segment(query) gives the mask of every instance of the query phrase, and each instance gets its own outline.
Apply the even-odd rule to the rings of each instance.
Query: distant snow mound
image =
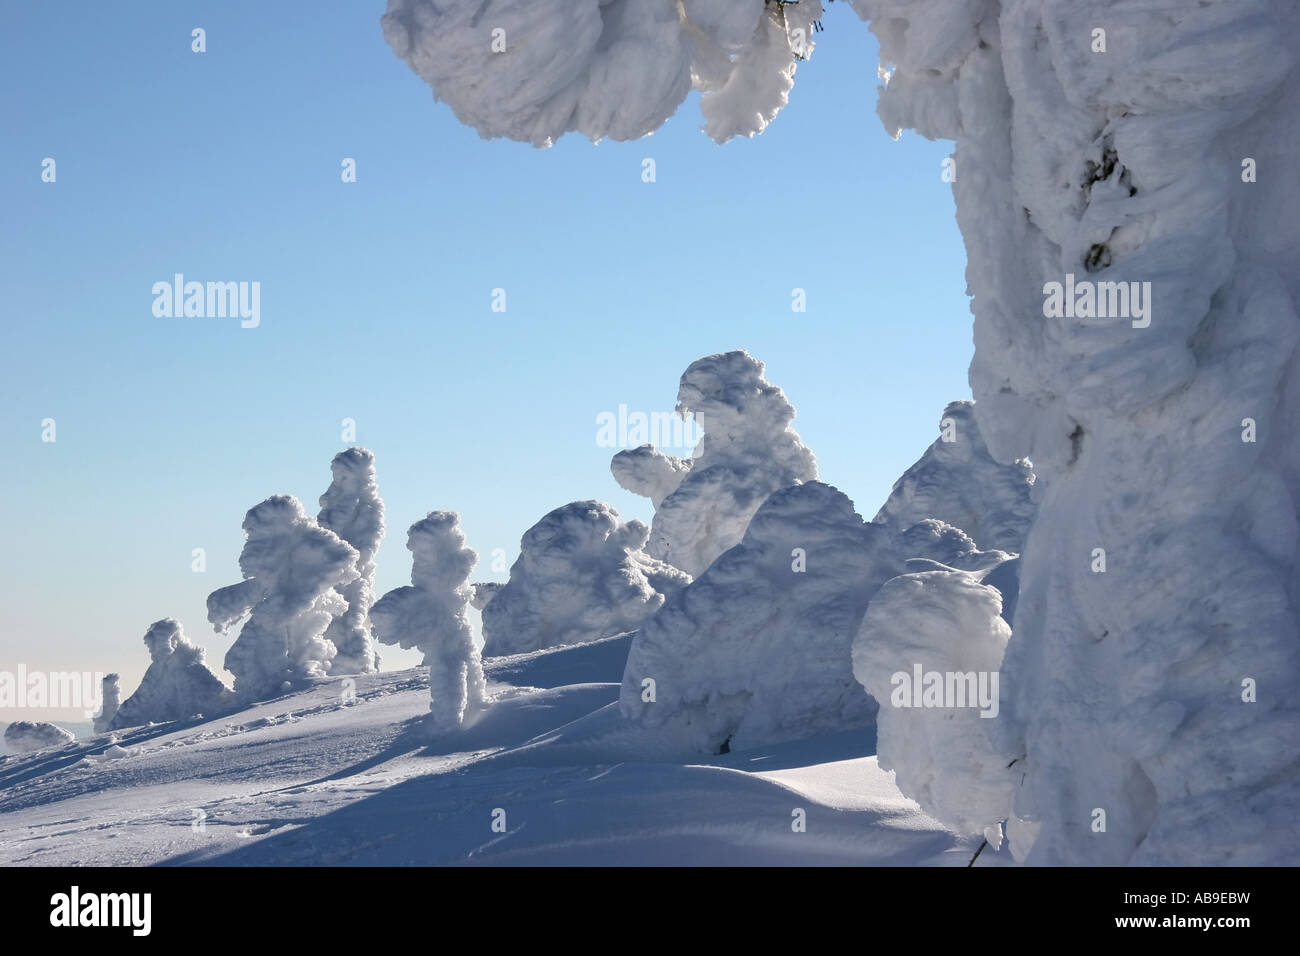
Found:
[[[457,512],[433,511],[409,528],[407,546],[413,555],[412,584],[386,593],[369,611],[376,636],[382,643],[421,650],[430,669],[430,717],[435,729],[451,731],[461,726],[467,714],[481,707],[486,699],[486,688],[479,650],[474,640],[466,609],[471,596],[471,587],[467,582],[477,561],[477,553],[466,545]]]
[[[815,457],[791,426],[796,411],[781,389],[765,380],[765,364],[742,350],[703,357],[686,368],[679,385],[677,413],[693,415],[704,433],[691,460],[668,457],[647,446],[618,452],[610,465],[614,477],[627,490],[650,497],[656,509],[645,552],[694,576],[701,574],[716,557],[740,541],[751,518],[771,493],[818,477]]]
[[[76,740],[74,735],[52,723],[44,722],[16,721],[6,727],[4,737],[6,747],[16,754],[24,754],[63,746]]]
[[[447,102],[461,121],[477,129],[482,137],[508,137],[544,148],[566,132],[577,131],[592,139],[633,140],[649,134],[671,116],[693,88],[701,91],[707,133],[717,142],[761,132],[787,102],[798,58],[812,54],[814,22],[821,16],[821,0],[782,5],[761,0],[501,0],[487,5],[480,0],[390,0],[382,21],[384,36],[396,54],[432,87],[436,99]]]
[[[640,520],[621,524],[617,511],[607,504],[592,500],[569,503],[548,513],[522,536],[520,555],[510,570],[510,579],[481,610],[485,655],[497,656],[597,640],[631,630],[662,606],[665,597],[689,583],[689,575],[642,552],[650,531]]]
[[[1036,510],[1030,498],[1034,477],[1031,465],[1023,459],[1007,466],[995,461],[987,450],[974,417],[974,402],[954,401],[945,408],[940,426],[941,434],[918,461],[901,476],[874,520],[901,532],[923,519],[937,519],[964,531],[980,548],[1020,553]]]
[[[811,481],[773,493],[752,518],[741,542],[717,559],[698,579],[672,597],[635,635],[624,676],[620,705],[624,716],[648,726],[676,725],[686,728],[695,747],[704,752],[750,747],[869,723],[877,707],[853,678],[850,646],[875,586],[903,570],[887,528],[863,522],[848,498],[830,485]]]
[[[320,511],[316,520],[320,526],[335,533],[358,552],[356,567],[359,576],[347,584],[335,586],[347,605],[346,610],[332,621],[324,636],[335,646],[337,653],[328,666],[331,675],[370,673],[377,670],[378,662],[367,613],[374,600],[375,556],[385,532],[384,505],[378,493],[374,455],[368,449],[353,447],[337,453],[331,464],[332,482],[319,499]]]
[[[225,668],[235,675],[235,693],[243,700],[264,699],[280,693],[305,680],[325,676],[337,649],[324,634],[332,621],[347,611],[347,602],[336,588],[357,579],[357,551],[334,533],[319,526],[292,496],[276,495],[249,510],[242,525],[248,537],[238,562],[246,580],[210,593],[207,601],[208,619],[221,634],[250,614],[225,659]]]
[[[144,637],[152,659],[139,687],[115,712],[105,729],[112,730],[218,712],[228,706],[232,697],[231,692],[205,663],[205,650],[186,639],[179,621],[164,618],[151,625]],[[109,710],[106,692],[105,713]]]

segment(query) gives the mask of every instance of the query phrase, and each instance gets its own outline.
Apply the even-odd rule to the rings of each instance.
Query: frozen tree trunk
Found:
[[[336,654],[329,664],[329,674],[355,674],[372,673],[378,669],[378,659],[369,621],[369,610],[375,599],[374,590],[377,551],[385,531],[383,502],[378,493],[373,452],[355,446],[339,453],[331,463],[333,481],[319,500],[321,508],[317,520],[321,527],[334,532],[357,551],[357,578],[335,588],[346,604],[346,610],[332,621],[324,636],[335,646]]]
[[[104,676],[102,683],[102,702],[100,714],[93,719],[93,728],[96,733],[103,733],[109,730],[121,703],[120,675],[115,673]]]
[[[409,528],[407,547],[413,553],[412,584],[386,593],[370,610],[376,636],[381,643],[422,650],[430,672],[430,725],[438,733],[458,730],[467,718],[487,704],[487,695],[479,648],[474,641],[467,610],[472,591],[468,581],[478,558],[476,552],[467,546],[455,512],[435,510]]]
[[[1295,373],[1300,273],[1300,195],[1294,176],[1300,96],[1300,11],[1293,3],[1155,3],[857,0],[893,70],[878,107],[886,126],[956,140],[954,193],[969,260],[976,348],[971,377],[980,427],[998,459],[1031,458],[1042,484],[1040,509],[1022,556],[1020,597],[1002,676],[1011,693],[997,722],[1004,753],[1022,753],[1008,833],[1013,853],[1034,863],[1256,864],[1294,862],[1300,837],[1291,819],[1299,797],[1292,742],[1300,735],[1300,642],[1297,624],[1297,501],[1300,494],[1300,377]]]
[[[345,602],[335,588],[357,579],[357,550],[307,516],[297,498],[280,495],[268,499],[247,512],[243,525],[247,538],[239,563],[246,580],[208,595],[208,619],[220,634],[248,616],[238,636],[226,655],[225,666],[235,677],[235,692],[241,700],[267,699],[307,680],[326,676],[336,649],[324,635],[331,622],[345,611]]]

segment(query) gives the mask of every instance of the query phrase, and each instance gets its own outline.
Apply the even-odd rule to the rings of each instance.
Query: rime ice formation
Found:
[[[337,653],[329,665],[329,674],[354,674],[375,672],[378,662],[368,618],[369,607],[374,603],[375,556],[385,531],[383,502],[378,494],[373,453],[364,448],[354,447],[338,453],[331,463],[332,483],[319,500],[320,511],[316,520],[321,527],[331,531],[357,550],[357,579],[336,588],[348,605],[346,611],[332,621],[324,636],[335,645]]]
[[[633,639],[619,702],[624,716],[647,727],[672,726],[685,732],[692,746],[704,752],[746,748],[869,724],[877,705],[863,690],[853,672],[853,648],[870,601],[887,580],[910,572],[961,571],[989,577],[1015,559],[1002,551],[981,551],[962,530],[934,519],[923,519],[898,534],[886,522],[864,522],[847,496],[821,481],[809,481],[771,494],[754,515],[741,539],[643,624]]]
[[[645,444],[636,448],[628,449],[616,453],[611,462],[611,472],[619,485],[625,489],[648,499],[657,511],[664,500],[676,490],[691,469],[693,459],[666,455],[658,451],[653,445]]]
[[[336,648],[324,635],[332,620],[345,612],[347,603],[336,588],[357,579],[357,551],[331,531],[321,528],[292,496],[276,495],[249,510],[242,525],[248,537],[238,562],[246,580],[210,593],[207,602],[209,621],[220,634],[252,612],[226,656],[225,666],[235,677],[235,693],[242,699],[265,699],[307,679],[326,676]]]
[[[472,591],[469,604],[477,610],[481,611],[491,602],[504,586],[504,582],[479,582],[471,585]]]
[[[968,255],[976,349],[971,371],[976,419],[995,459],[1032,458],[1038,477],[1038,514],[1021,557],[1019,604],[1002,668],[1003,706],[995,727],[1000,752],[1023,755],[1005,809],[1012,853],[1032,864],[1273,864],[1300,859],[1294,741],[1300,736],[1297,517],[1300,482],[1300,378],[1296,372],[1300,273],[1300,192],[1291,173],[1300,144],[1300,6],[1271,0],[1096,2],[855,0],[893,69],[877,108],[887,128],[956,139],[954,197]],[[1080,288],[1074,309],[1054,309],[1052,283]],[[1092,832],[1097,808],[1106,812],[1107,832]],[[1112,318],[1089,318],[1104,295]]]
[[[190,642],[183,633],[180,623],[173,619],[163,619],[152,624],[143,639],[151,654],[151,663],[136,691],[118,707],[105,729],[110,730],[215,713],[228,706],[232,695],[218,677],[206,666],[204,649]],[[107,683],[106,679],[105,714],[108,710]]]
[[[741,542],[721,556],[695,581],[669,598],[662,610],[643,623],[633,642],[623,680],[620,705],[624,716],[651,727],[672,723],[685,729],[693,747],[716,754],[723,744],[738,749],[869,723],[876,706],[853,678],[849,649],[870,596],[869,582],[878,583],[900,571],[884,527],[865,523],[847,497],[831,486],[813,480],[772,494],[752,518]]]
[[[1029,495],[1035,478],[1030,464],[1023,460],[1010,465],[999,464],[990,456],[974,420],[972,401],[956,401],[946,406],[940,423],[941,435],[915,464],[897,480],[890,496],[875,518],[900,533],[922,519],[937,519],[962,530],[981,548],[1020,553],[1035,511]]]
[[[484,654],[496,656],[596,640],[631,630],[661,607],[665,597],[687,584],[691,578],[679,570],[642,552],[650,531],[642,521],[620,522],[617,511],[605,503],[590,500],[569,503],[548,513],[522,536],[520,556],[511,568],[509,580],[482,609]]]
[[[4,740],[6,747],[16,754],[24,754],[62,746],[71,743],[76,739],[74,735],[52,723],[44,722],[16,721],[9,724],[5,729]]]
[[[649,445],[617,453],[610,466],[615,479],[627,490],[650,497],[656,508],[646,553],[697,577],[718,556],[741,540],[750,519],[770,493],[818,477],[815,458],[790,425],[796,411],[781,389],[765,380],[765,364],[742,350],[703,357],[690,365],[680,379],[677,413],[693,414],[703,433],[691,460],[664,456]]]
[[[1300,192],[1291,173],[1300,144],[1300,6],[1281,0],[1076,0],[852,0],[880,42],[884,80],[877,110],[887,130],[954,140],[956,216],[966,243],[976,349],[970,375],[980,429],[994,460],[1033,460],[1037,512],[1018,564],[1018,603],[1004,661],[996,749],[1016,754],[1021,773],[1006,810],[1010,850],[1030,864],[1286,864],[1300,857],[1294,741],[1300,731],[1300,554],[1300,386],[1296,350],[1300,335]],[[626,138],[651,132],[681,99],[684,55],[659,2],[502,3],[529,44],[512,59],[488,60],[491,10],[469,0],[442,6],[428,1],[392,4],[384,25],[391,44],[482,135],[511,135],[543,146],[567,130]],[[707,27],[724,2],[681,3],[678,20],[725,46]],[[741,3],[726,20],[743,39]],[[1108,814],[1104,839],[1092,829],[1099,808]],[[727,58],[738,71],[752,36]],[[702,57],[690,69],[710,83]]]
[[[472,591],[467,581],[477,561],[477,553],[467,546],[455,512],[433,511],[409,528],[407,547],[413,553],[412,584],[389,591],[369,611],[376,636],[382,643],[421,650],[430,669],[430,719],[437,730],[454,730],[461,726],[467,714],[481,707],[486,699],[486,688],[479,650],[475,643],[466,610]]]
[[[108,731],[121,703],[120,674],[112,673],[105,676],[102,681],[102,703],[99,714],[93,718],[93,730],[97,733],[103,733]]]
[[[668,119],[693,88],[700,90],[706,132],[718,142],[761,132],[787,102],[798,58],[812,54],[814,25],[822,13],[820,0],[803,0],[796,4],[766,3],[762,0],[500,0],[390,0],[381,24],[388,44],[464,122],[485,137],[504,137],[546,147],[566,132],[577,131],[595,141],[605,138],[627,140],[642,137]]]
[[[1293,741],[1300,730],[1300,626],[1299,621],[1300,377],[1297,373],[1300,193],[1293,176],[1300,110],[1300,6],[1278,0],[1043,3],[1039,0],[852,0],[880,41],[885,81],[877,109],[886,129],[954,140],[956,216],[966,243],[976,350],[970,373],[976,416],[991,455],[1000,462],[1034,461],[1038,512],[1021,555],[1015,627],[1002,664],[1004,700],[995,728],[1000,750],[1025,754],[1007,818],[1011,851],[1030,864],[1284,864],[1300,857]],[[429,66],[436,15],[409,31],[389,21],[389,40],[485,135],[513,133],[541,145],[567,129],[585,129],[574,110],[592,56],[547,56],[557,49],[599,50],[589,0],[579,40],[543,33],[531,56],[491,66],[505,79],[478,87],[456,82],[486,57],[479,38],[445,32],[449,82]],[[664,110],[644,108],[671,55],[646,66],[630,55],[619,61],[643,82],[601,87],[629,136],[652,131]],[[544,65],[577,73],[530,86]],[[1108,811],[1105,839],[1091,830],[1097,808]],[[551,16],[547,30],[568,29],[568,18]],[[397,15],[416,24],[415,8],[402,4]],[[1078,294],[1061,310],[1061,288]]]
[[[852,651],[854,675],[880,704],[877,720],[878,760],[882,769],[895,770],[897,786],[930,813],[962,833],[984,833],[996,850],[1001,841],[1001,826],[1014,784],[1022,772],[1013,755],[997,749],[992,739],[1000,707],[1002,684],[991,684],[991,674],[997,674],[1011,630],[1003,618],[1000,592],[980,582],[983,574],[941,567],[931,570],[901,575],[886,582],[871,599]],[[963,675],[960,685],[954,677],[952,698],[937,697],[927,707],[913,674]],[[988,692],[981,701],[979,682],[983,678]]]

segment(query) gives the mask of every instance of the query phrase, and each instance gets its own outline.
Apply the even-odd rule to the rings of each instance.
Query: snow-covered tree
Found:
[[[718,556],[741,540],[750,519],[770,493],[818,477],[815,458],[790,425],[796,411],[781,389],[765,380],[765,364],[742,350],[706,356],[692,363],[682,375],[678,393],[677,414],[693,414],[703,434],[690,460],[664,455],[649,445],[616,453],[610,467],[615,479],[627,490],[649,497],[656,508],[645,552],[696,577]]]
[[[479,582],[471,585],[472,592],[470,600],[471,606],[480,611],[485,608],[504,586],[504,582]]]
[[[981,548],[1020,553],[1035,511],[1031,496],[1035,475],[1029,462],[1022,460],[1009,465],[996,462],[988,452],[974,419],[974,402],[957,400],[946,407],[940,421],[940,436],[896,482],[888,499],[874,519],[900,533],[923,519],[937,519],[962,530]]]
[[[323,528],[332,531],[358,551],[357,578],[336,588],[348,605],[343,614],[332,621],[324,636],[334,644],[337,652],[329,666],[330,675],[372,673],[379,665],[367,613],[374,600],[375,556],[385,531],[383,502],[378,493],[373,452],[363,448],[353,447],[338,453],[331,462],[332,482],[319,499],[320,509],[316,522]]]
[[[382,22],[385,37],[393,49],[463,121],[487,137],[507,137],[544,147],[571,130],[593,139],[636,140],[665,122],[693,89],[701,90],[706,132],[717,141],[760,133],[786,104],[798,60],[812,55],[814,24],[822,14],[819,0],[780,3],[773,0],[502,0],[487,7],[479,0],[390,0]]]
[[[1285,863],[1300,854],[1300,832],[1286,825],[1300,796],[1290,741],[1300,725],[1300,666],[1300,518],[1300,362],[1299,191],[1284,170],[1293,155],[1300,81],[1300,7],[1271,0],[1043,3],[1038,0],[852,0],[879,40],[884,84],[877,110],[887,130],[955,140],[951,181],[967,253],[976,347],[970,375],[977,419],[991,455],[999,462],[1034,461],[1038,511],[1020,559],[1019,603],[1003,666],[1009,691],[996,725],[1002,751],[1026,754],[1007,833],[1014,853],[1032,863]],[[521,55],[491,60],[491,21],[473,1],[393,0],[383,25],[390,44],[479,132],[547,144],[567,130],[632,138],[652,132],[681,99],[684,70],[709,75],[678,43],[665,7],[676,6],[681,30],[725,6],[770,16],[770,7],[720,1],[506,3],[502,20]],[[1110,836],[1098,840],[1086,822],[1096,807],[1109,807]]]
[[[889,657],[888,641],[875,659],[853,645],[882,642],[861,626],[865,613],[884,583],[898,575],[934,572],[971,573],[1001,599],[1002,590],[1015,605],[1017,557],[1001,550],[982,550],[964,529],[923,514],[925,510],[967,521],[989,540],[1012,542],[1024,527],[1032,474],[1023,463],[1006,466],[989,461],[967,403],[954,403],[946,410],[959,421],[960,435],[944,427],[939,438],[896,484],[889,502],[874,521],[865,524],[848,498],[827,484],[812,480],[773,493],[757,510],[740,540],[642,626],[633,640],[620,699],[623,714],[645,725],[678,729],[697,749],[715,753],[721,746],[750,747],[869,723],[876,708],[853,671],[853,654],[862,658],[864,670]],[[965,449],[954,453],[945,449],[959,438]],[[645,680],[654,680],[653,700],[647,698]]]
[[[1002,685],[997,676],[1011,630],[1003,616],[1001,592],[983,582],[987,573],[958,570],[936,564],[934,569],[901,575],[886,582],[872,598],[852,648],[854,674],[880,705],[877,721],[877,751],[880,768],[895,771],[897,785],[926,811],[962,833],[983,834],[996,850],[1002,841],[1001,823],[1008,818],[1015,784],[1023,771],[1018,760],[995,744],[993,728],[1000,713]],[[951,675],[953,688],[961,680],[961,706],[941,695]],[[935,694],[930,702],[920,699],[927,690]],[[939,675],[943,683],[925,675]]]
[[[1300,104],[1300,7],[1266,2],[1144,4],[857,0],[892,70],[877,109],[887,128],[954,140],[956,215],[966,243],[976,348],[970,378],[980,430],[996,460],[1033,459],[1038,511],[1020,560],[1020,597],[1001,669],[1005,700],[995,726],[997,751],[1019,756],[1007,834],[1016,857],[1040,864],[1260,864],[1293,862],[1300,853],[1300,832],[1289,822],[1300,799],[1292,741],[1299,727],[1300,625],[1297,619],[1300,381],[1296,357],[1300,333],[1300,194],[1293,177],[1264,173],[1291,163]],[[1107,810],[1106,835],[1091,830],[1096,808]]]
[[[644,622],[634,638],[625,672],[620,703],[625,717],[649,727],[670,727],[683,734],[692,747],[707,753],[743,748],[871,723],[876,706],[853,678],[849,649],[871,594],[870,586],[900,571],[886,528],[865,523],[846,496],[830,486],[814,480],[773,493],[753,516],[742,539],[688,586],[669,597],[662,610]]]
[[[245,581],[212,592],[207,599],[208,621],[222,634],[249,614],[238,637],[226,654],[225,666],[235,677],[235,693],[242,699],[263,699],[280,693],[305,680],[326,676],[336,648],[324,635],[332,620],[346,611],[346,603],[336,588],[357,578],[357,551],[331,531],[321,528],[292,496],[276,495],[249,510],[242,525],[247,537],[239,562]]]
[[[477,561],[477,553],[467,546],[455,512],[435,510],[409,528],[407,546],[413,555],[411,584],[386,593],[369,611],[377,639],[385,644],[418,649],[424,653],[423,663],[430,667],[430,719],[436,730],[449,731],[460,727],[467,715],[482,707],[486,700],[486,686],[479,649],[474,640],[466,609],[472,593],[468,580]]]
[[[163,619],[152,624],[143,638],[151,656],[151,663],[136,691],[118,707],[104,729],[110,730],[215,713],[227,707],[232,699],[231,692],[205,663],[205,650],[187,639],[179,622],[173,619]],[[106,681],[104,714],[108,714],[108,690]]]
[[[104,676],[101,683],[102,691],[102,701],[100,711],[93,719],[93,728],[96,733],[103,733],[109,730],[121,703],[120,674],[112,673]]]
[[[25,754],[63,746],[76,740],[73,734],[54,724],[47,722],[14,721],[5,728],[4,741],[7,748],[17,754]]]
[[[662,606],[665,596],[683,587],[691,578],[676,568],[648,556],[643,550],[650,530],[640,521],[621,522],[617,511],[603,502],[589,500],[569,503],[548,513],[523,535],[519,557],[511,568],[509,579],[481,610],[485,654],[496,656],[597,640],[633,629]]]

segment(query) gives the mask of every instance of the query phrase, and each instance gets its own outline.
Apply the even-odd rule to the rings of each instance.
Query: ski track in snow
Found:
[[[225,715],[161,724],[88,738],[56,750],[0,759],[0,865],[555,864],[967,864],[977,841],[951,833],[905,798],[876,763],[872,733],[858,731],[734,753],[707,760],[621,721],[616,704],[630,634],[590,644],[484,661],[493,703],[458,732],[431,738],[423,726],[429,697],[423,668],[357,677],[355,701],[344,702],[340,679],[319,680],[309,689]],[[796,807],[806,811],[806,832],[791,828]],[[493,810],[505,810],[505,832],[493,831]],[[985,853],[979,865],[1007,862]]]

